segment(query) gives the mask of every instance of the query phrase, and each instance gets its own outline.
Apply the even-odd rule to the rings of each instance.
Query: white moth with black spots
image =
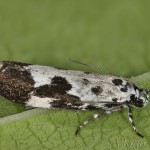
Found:
[[[106,111],[101,113],[96,114],[77,128],[76,133],[77,135],[80,129],[96,118],[104,116],[113,112],[121,110],[127,107],[129,119],[130,123],[131,122],[133,129],[139,136],[143,137],[137,130],[134,123],[132,114],[131,107],[132,106],[139,108],[146,106],[148,102],[148,94],[149,90],[139,88],[135,84],[128,80],[123,78],[112,75],[105,75],[79,71],[67,70],[51,67],[37,65],[33,65],[24,63],[16,62],[4,61],[0,63],[0,95],[10,100],[15,102],[24,104],[28,107],[36,108],[37,107],[53,109],[66,109],[85,110],[89,110],[102,109]]]

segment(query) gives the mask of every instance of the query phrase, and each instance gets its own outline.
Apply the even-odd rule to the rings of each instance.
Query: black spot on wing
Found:
[[[117,86],[122,85],[123,81],[120,79],[113,79],[112,82]]]
[[[83,80],[83,84],[86,85],[87,85],[91,82],[89,80],[84,78]]]
[[[51,83],[50,85],[47,84],[36,88],[36,93],[35,91],[36,96],[45,97],[55,97],[56,94],[62,95],[66,94],[67,91],[71,90],[72,87],[71,84],[69,84],[65,78],[58,76],[56,76],[52,78]]]
[[[128,90],[128,88],[126,87],[124,87],[120,89],[122,92],[127,92]]]
[[[70,109],[74,109],[78,110],[80,105],[81,107],[83,104],[83,103],[79,98],[79,97],[72,95],[67,94],[63,95],[57,95],[56,93],[55,98],[57,99],[51,102],[50,103],[51,107],[54,108]]]
[[[108,108],[112,108],[118,106],[120,104],[108,104],[110,103],[103,105]]]
[[[120,91],[125,92],[127,92],[129,88],[130,88],[134,85],[129,82],[125,82],[127,83],[124,85],[122,85],[121,89],[120,87]]]
[[[52,91],[51,86],[49,85],[42,85],[44,86],[40,86],[35,89],[35,95],[41,97],[41,98],[48,97],[53,97],[53,95],[55,91]]]
[[[96,110],[101,108],[99,107],[97,107],[92,105],[88,105],[85,107],[84,108],[84,103],[81,101],[80,101],[78,97],[74,96],[73,97],[71,96],[67,97],[69,98],[67,101],[65,98],[64,100],[62,96],[61,99],[57,100],[55,100],[52,102],[50,102],[51,107],[54,108],[70,109],[79,110]]]
[[[94,110],[99,109],[101,108],[91,105],[89,105],[84,109],[89,110]]]
[[[118,99],[117,98],[113,98],[112,100],[113,102],[117,102]]]
[[[58,76],[54,76],[56,77],[52,78],[51,85],[51,90],[55,92],[56,93],[60,93],[61,94],[65,93],[70,90],[71,90],[72,87],[71,84],[69,84],[67,80],[65,78]]]
[[[96,87],[91,88],[92,94],[93,92],[96,96],[97,95],[101,94],[103,90],[100,86],[96,86]]]

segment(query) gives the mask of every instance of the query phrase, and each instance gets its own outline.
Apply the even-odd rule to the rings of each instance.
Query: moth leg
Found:
[[[92,121],[97,118],[102,117],[113,112],[118,111],[122,109],[122,106],[118,106],[120,107],[114,107],[110,109],[106,110],[106,111],[101,113],[95,114],[90,118],[86,121],[84,122],[79,126],[78,127],[75,133],[75,135],[77,135],[81,129],[82,128]]]
[[[132,111],[130,106],[128,104],[127,109],[128,107],[128,113],[129,121],[131,122],[132,126],[133,129],[138,136],[143,137],[145,137],[143,135],[139,133],[135,126],[133,119]]]

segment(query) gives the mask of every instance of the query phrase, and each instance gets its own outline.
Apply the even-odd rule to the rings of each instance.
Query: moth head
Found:
[[[146,106],[148,102],[149,97],[148,93],[150,92],[147,90],[142,89],[139,94],[139,101],[142,101],[143,102],[143,106]]]
[[[135,95],[136,94],[131,94],[130,98],[130,100],[131,98],[130,103],[136,107],[140,108],[146,106],[148,103],[149,95],[148,94],[150,91],[150,90],[140,89],[135,89],[138,91],[135,93],[139,93]]]

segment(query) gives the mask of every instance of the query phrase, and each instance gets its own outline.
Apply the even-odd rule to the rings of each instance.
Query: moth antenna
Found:
[[[93,65],[84,63],[76,60],[74,59],[70,59],[69,57],[69,61],[71,61],[71,62],[79,64],[85,66],[99,70],[103,71],[108,74],[113,75],[115,75],[111,73],[98,66]]]
[[[103,69],[98,66],[93,65],[84,63],[82,62],[80,62],[74,59],[69,59],[69,61],[79,64],[85,66],[97,69],[102,71]]]

